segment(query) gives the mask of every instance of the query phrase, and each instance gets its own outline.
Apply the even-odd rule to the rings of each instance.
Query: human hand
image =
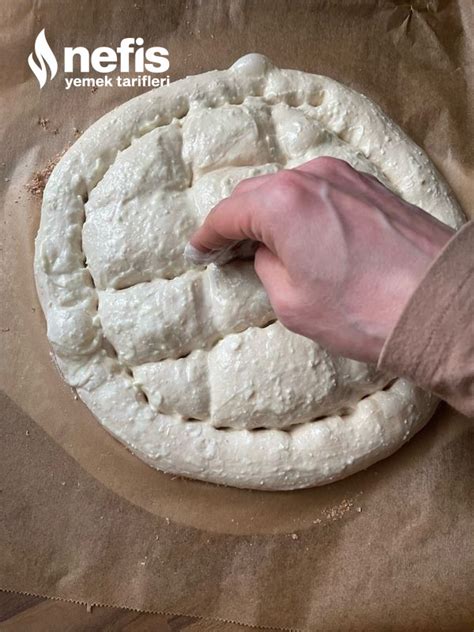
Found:
[[[385,341],[430,264],[453,234],[453,230],[417,207],[405,202],[370,175],[359,172],[342,160],[322,156],[297,168],[242,181],[229,197],[220,202],[209,214],[201,227],[194,233],[186,250],[187,257],[197,264],[218,259],[219,254],[237,241],[249,239],[260,243],[255,255],[255,269],[265,288],[277,317],[288,329],[316,341],[333,353],[366,362],[376,362]]]

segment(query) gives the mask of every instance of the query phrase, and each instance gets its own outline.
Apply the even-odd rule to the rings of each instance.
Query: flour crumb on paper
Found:
[[[343,499],[339,504],[329,507],[324,508],[321,512],[321,518],[317,518],[313,520],[313,525],[318,525],[323,523],[334,522],[342,519],[350,511],[354,510],[358,513],[362,513],[362,507],[356,503],[356,499],[364,493],[361,491],[351,498]]]
[[[42,197],[47,182],[54,168],[66,151],[66,149],[59,153],[51,160],[48,163],[44,168],[35,172],[34,173],[31,180],[26,184],[27,191],[34,196]]]

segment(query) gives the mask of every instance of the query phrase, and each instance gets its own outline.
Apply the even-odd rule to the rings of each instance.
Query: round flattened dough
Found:
[[[245,178],[293,167],[323,154],[340,158],[375,176],[407,200],[456,228],[464,221],[460,209],[426,155],[367,98],[328,78],[274,67],[264,56],[251,54],[237,61],[230,69],[190,77],[131,100],[99,120],[71,148],[56,167],[46,187],[35,255],[36,284],[47,321],[47,332],[61,372],[105,428],[149,464],[164,471],[222,484],[261,489],[293,489],[327,483],[355,472],[394,452],[427,422],[438,400],[403,379],[392,379],[367,365],[330,355],[315,343],[288,331],[278,323],[250,261],[236,261],[222,267],[191,268],[182,253],[189,236],[213,206]]]

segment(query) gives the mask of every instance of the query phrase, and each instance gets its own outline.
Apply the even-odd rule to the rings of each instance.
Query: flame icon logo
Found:
[[[28,63],[31,69],[38,81],[41,89],[45,84],[48,76],[47,69],[48,67],[51,75],[49,79],[53,79],[57,73],[58,65],[56,58],[46,39],[44,28],[36,37],[34,48],[34,54],[36,55],[37,61],[36,61],[32,52],[28,57]]]

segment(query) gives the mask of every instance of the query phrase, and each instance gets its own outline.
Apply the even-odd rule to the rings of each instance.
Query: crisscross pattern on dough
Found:
[[[287,489],[328,482],[364,467],[394,451],[428,420],[436,400],[404,380],[393,380],[360,363],[331,356],[313,342],[289,332],[278,323],[250,261],[233,262],[223,267],[191,268],[182,254],[189,236],[213,206],[245,178],[295,166],[322,154],[338,157],[375,176],[412,203],[418,204],[447,223],[458,226],[463,216],[427,158],[398,128],[364,97],[327,78],[274,68],[264,57],[253,55],[238,61],[231,69],[190,78],[128,102],[93,125],[66,155],[56,169],[46,189],[35,262],[38,289],[48,321],[48,334],[64,377],[109,430],[149,463],[166,471],[239,486]]]

